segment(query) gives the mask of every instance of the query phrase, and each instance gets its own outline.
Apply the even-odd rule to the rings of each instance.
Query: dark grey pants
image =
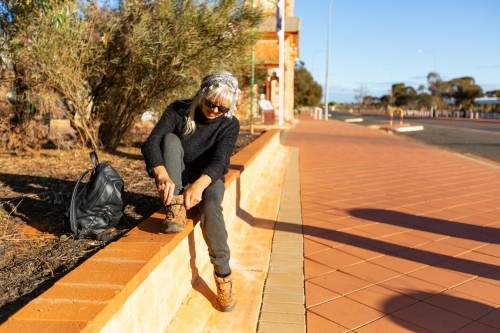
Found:
[[[202,195],[202,200],[197,206],[200,213],[201,225],[202,233],[208,248],[210,259],[216,273],[220,275],[227,274],[231,272],[229,265],[230,251],[228,244],[228,236],[222,212],[223,209],[221,205],[225,189],[223,182],[219,178],[205,189]],[[183,161],[184,151],[181,145],[180,139],[174,134],[168,133],[163,137],[162,144],[162,153],[166,168],[169,176],[175,184],[175,190],[174,195],[178,195],[182,193],[187,186],[195,181],[200,175],[191,173],[186,169]]]

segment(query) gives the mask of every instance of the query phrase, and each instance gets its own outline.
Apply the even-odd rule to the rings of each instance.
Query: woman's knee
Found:
[[[161,149],[163,156],[170,155],[171,157],[178,156],[181,158],[183,158],[184,153],[181,142],[179,136],[178,138],[175,134],[169,133],[168,133],[163,136],[162,140]]]
[[[216,205],[220,206],[222,203],[223,198],[225,189],[223,182],[221,180],[217,180],[217,181],[206,188],[202,195],[202,203],[203,201],[208,205],[212,206]]]
[[[165,147],[181,147],[181,142],[178,136],[172,133],[167,133],[163,136],[162,141],[162,146]]]
[[[202,200],[199,205],[200,212],[202,216],[207,217],[210,219],[219,219],[223,216],[222,199],[222,195],[219,194],[218,191],[211,191],[207,193],[205,191],[202,197]]]
[[[221,202],[212,198],[205,198],[200,202],[199,206],[200,212],[202,215],[206,215],[217,216],[222,215],[223,208],[222,207]]]

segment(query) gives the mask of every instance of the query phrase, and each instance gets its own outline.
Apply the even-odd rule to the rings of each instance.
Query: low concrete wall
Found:
[[[159,227],[164,218],[164,209],[161,209],[118,240],[111,243],[57,282],[48,290],[21,309],[0,326],[0,332],[149,332],[164,332],[176,313],[200,272],[212,269],[200,227],[196,216],[191,216],[184,231],[178,234],[168,235],[158,233]],[[246,230],[232,223],[239,209],[244,209],[246,200],[254,194],[254,182],[265,168],[272,167],[273,154],[279,145],[279,131],[271,129],[231,158],[231,169],[226,178],[226,190],[223,202],[225,220],[234,242],[245,234]]]

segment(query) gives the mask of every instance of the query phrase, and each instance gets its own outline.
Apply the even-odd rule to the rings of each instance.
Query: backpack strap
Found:
[[[94,151],[93,150],[90,154],[90,158],[94,166],[95,169],[99,163],[99,161],[97,153]]]
[[[74,234],[78,236],[78,227],[76,223],[75,217],[76,213],[75,201],[78,190],[78,188],[82,180],[86,174],[93,170],[94,170],[94,167],[83,172],[80,176],[74,188],[71,200],[69,214],[69,219],[71,228]]]

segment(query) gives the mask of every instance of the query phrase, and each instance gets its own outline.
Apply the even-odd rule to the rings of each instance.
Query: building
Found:
[[[254,0],[257,6],[261,7],[265,16],[262,23],[257,30],[260,36],[260,38],[255,47],[255,65],[257,69],[265,71],[265,84],[259,87],[259,94],[265,94],[266,98],[272,102],[275,109],[276,118],[278,115],[279,101],[279,70],[279,47],[278,36],[276,32],[276,10],[277,0]],[[292,122],[294,115],[294,69],[296,60],[299,56],[300,18],[293,15],[294,5],[294,0],[284,0],[285,6],[284,11],[285,47],[284,72],[285,70],[284,87],[285,94],[284,105],[284,118],[285,122]]]

